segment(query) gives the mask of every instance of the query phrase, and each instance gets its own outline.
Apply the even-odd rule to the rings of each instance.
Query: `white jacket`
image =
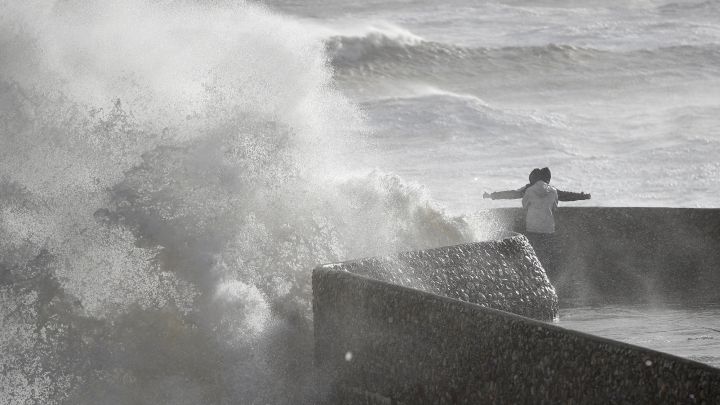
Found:
[[[526,220],[526,231],[538,233],[555,233],[555,224],[553,212],[558,206],[558,194],[556,189],[543,181],[538,181],[531,186],[527,188],[523,197],[522,202],[523,208],[527,209]]]

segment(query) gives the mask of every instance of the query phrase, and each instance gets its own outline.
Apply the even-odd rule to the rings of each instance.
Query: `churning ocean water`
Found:
[[[154,404],[305,403],[317,393],[307,370],[312,363],[310,269],[321,263],[471,241],[481,237],[483,228],[465,221],[477,210],[510,203],[482,201],[482,192],[520,187],[533,167],[551,166],[555,185],[563,189],[590,192],[594,199],[576,205],[717,207],[720,141],[720,6],[717,2],[622,1],[535,2],[413,1],[126,1],[114,4],[84,0],[2,1],[0,8],[0,404]],[[718,343],[689,356],[718,365]],[[707,327],[687,341],[718,342],[720,337]],[[568,323],[599,319],[592,311],[567,313]],[[708,316],[698,309],[663,321]],[[609,322],[592,323],[591,330],[603,329]]]
[[[377,149],[371,153],[381,167],[424,185],[451,212],[466,213],[493,205],[481,199],[483,191],[519,188],[525,182],[530,168],[548,166],[553,170],[555,184],[563,189],[590,192],[594,198],[583,205],[628,206],[717,207],[720,140],[720,4],[712,1],[571,1],[447,1],[398,1],[355,4],[348,2],[286,8],[332,28],[328,42],[338,87],[363,108]]]

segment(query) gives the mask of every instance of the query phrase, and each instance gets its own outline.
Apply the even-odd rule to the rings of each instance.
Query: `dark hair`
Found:
[[[529,177],[529,184],[532,185],[539,180],[541,180],[541,171],[539,168],[535,168],[530,172]]]
[[[540,169],[539,174],[540,178],[538,178],[546,183],[549,183],[551,179],[551,172],[549,168],[547,167],[543,167],[545,168]]]

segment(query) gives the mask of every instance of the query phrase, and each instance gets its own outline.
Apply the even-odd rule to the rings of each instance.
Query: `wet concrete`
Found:
[[[720,302],[720,209],[583,207],[561,207],[556,216],[556,233],[549,252],[538,251],[539,256],[553,256],[553,268],[547,269],[561,301],[592,305],[616,302],[685,302],[689,303]],[[477,218],[480,223],[492,224],[490,228],[493,232],[507,231],[524,232],[524,213],[522,209],[507,208],[489,210],[479,213]]]
[[[557,299],[525,237],[513,237],[494,241],[401,254],[392,258],[374,258],[317,267],[313,274],[313,299],[316,371],[321,384],[331,388],[328,403],[364,404],[591,403],[720,403],[720,370],[694,361],[566,329],[530,318],[547,320],[556,314]],[[700,284],[715,281],[718,257],[713,244],[720,216],[716,210],[697,212],[641,210],[639,219],[633,220],[628,209],[562,209],[558,240],[573,241],[560,254],[554,276],[564,299],[598,299],[605,295],[614,299],[630,300],[674,297],[713,298],[713,289]],[[517,229],[522,217],[518,209],[489,211],[498,229]],[[680,233],[693,241],[674,244]],[[676,237],[661,231],[669,226],[676,230]],[[682,269],[689,264],[695,268],[683,277]],[[584,282],[590,286],[579,289],[578,282]]]

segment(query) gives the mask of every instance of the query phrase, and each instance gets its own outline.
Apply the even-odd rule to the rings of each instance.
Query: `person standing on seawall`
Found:
[[[523,198],[525,191],[537,181],[541,169],[535,168],[531,172],[529,176],[529,183],[522,187],[516,190],[499,191],[490,193],[485,192],[482,197],[485,199],[490,199],[494,200],[505,199],[519,199]],[[591,194],[582,192],[574,192],[559,190],[557,190],[559,201],[574,201],[591,199]]]
[[[550,185],[551,175],[550,169],[546,167],[538,171],[536,177],[532,175],[534,181],[524,192],[522,199],[522,205],[526,212],[526,230],[525,235],[529,240],[551,281],[554,277],[556,268],[554,260],[554,251],[555,215],[558,205],[558,191]]]

